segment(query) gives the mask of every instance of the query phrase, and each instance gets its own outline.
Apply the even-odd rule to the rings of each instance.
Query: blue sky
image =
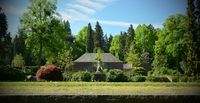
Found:
[[[94,30],[96,21],[99,21],[101,26],[102,26],[104,33],[105,34],[113,34],[111,35],[119,34],[121,30],[122,31],[127,31],[128,28],[130,24],[134,24],[133,25],[135,29],[138,24],[151,24],[156,28],[162,28],[162,25],[167,17],[178,13],[185,14],[186,12],[186,8],[187,4],[186,0],[58,0],[57,5],[57,12],[61,15],[61,19],[70,21],[72,31],[73,35],[75,35],[85,26],[90,22]],[[8,20],[8,32],[11,32],[12,36],[17,34],[17,29],[19,26],[19,21],[21,16],[25,10],[28,6],[29,0],[0,0],[0,5],[4,10],[7,16]]]

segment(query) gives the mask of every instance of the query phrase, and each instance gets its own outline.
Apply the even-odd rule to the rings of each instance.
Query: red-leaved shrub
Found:
[[[48,64],[50,65],[39,67],[41,68],[37,71],[36,76],[36,80],[38,81],[42,80],[53,81],[62,81],[63,80],[62,73],[60,69],[60,68],[53,64]]]

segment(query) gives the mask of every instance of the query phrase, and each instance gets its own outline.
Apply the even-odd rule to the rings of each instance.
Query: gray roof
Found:
[[[97,57],[97,53],[86,53],[80,57],[76,60],[73,62],[97,62],[96,57]],[[102,58],[103,60],[101,61],[106,62],[123,62],[121,61],[111,54],[109,53],[102,53]]]

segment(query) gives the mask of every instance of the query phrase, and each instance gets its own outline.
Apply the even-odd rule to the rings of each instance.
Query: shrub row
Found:
[[[67,76],[64,78],[69,78],[65,80],[69,81],[87,81],[85,82],[94,81],[102,81],[103,79],[103,81],[112,82],[143,82],[147,81],[152,82],[190,82],[195,81],[195,78],[191,77],[183,76],[185,75],[179,76],[151,76],[137,75],[131,76],[128,74],[127,74],[120,70],[116,69],[111,69],[113,70],[108,70],[105,72],[104,70],[103,74],[105,74],[105,80],[104,80],[104,76],[102,80],[95,80],[94,76],[99,73],[93,73],[86,71],[81,71],[73,73],[68,74],[66,73]]]
[[[20,70],[12,68],[10,68],[2,67],[4,68],[0,68],[0,81],[21,81],[25,80],[25,73]]]
[[[71,81],[84,81],[88,82],[91,81],[92,76],[90,72],[86,71],[81,71],[74,73],[72,76]]]

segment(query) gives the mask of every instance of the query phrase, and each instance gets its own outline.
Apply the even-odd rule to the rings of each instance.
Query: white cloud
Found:
[[[75,21],[81,21],[85,19],[88,19],[88,16],[80,12],[75,10],[76,9],[66,9],[65,11],[61,11],[58,13],[62,16],[60,17],[66,20]]]
[[[140,24],[136,23],[121,21],[116,21],[104,20],[92,18],[90,18],[86,15],[79,12],[73,9],[67,9],[66,12],[59,12],[63,19],[65,20],[69,20],[73,22],[74,21],[83,21],[87,22],[96,23],[97,21],[102,24],[107,25],[113,26],[124,27],[129,27],[131,23],[133,26],[135,30],[136,28],[136,27]],[[151,24],[155,27],[153,28],[163,28],[162,24],[155,24],[157,23],[153,24],[155,23]],[[150,24],[145,24],[148,25]]]
[[[96,1],[105,3],[109,3],[115,1],[113,0],[96,0]]]
[[[94,14],[96,11],[95,10],[85,6],[77,4],[67,4],[69,7],[80,10],[86,13],[90,14]]]
[[[85,5],[85,4],[91,7],[93,7],[99,9],[104,8],[106,6],[101,3],[97,1],[87,0],[77,0],[77,2],[78,2]]]
[[[129,27],[131,23],[133,26],[135,30],[136,28],[139,24],[137,23],[128,22],[124,21],[117,21],[103,20],[94,18],[90,18],[87,14],[92,14],[96,13],[95,9],[101,9],[105,7],[106,3],[109,3],[115,1],[113,0],[76,0],[77,2],[78,3],[68,4],[67,5],[72,8],[68,9],[67,9],[64,11],[59,12],[63,19],[68,20],[72,21],[70,22],[79,21],[83,21],[87,22],[96,23],[98,20],[99,22],[100,23],[106,25],[122,27]],[[151,24],[156,28],[161,28],[164,27],[160,24]],[[82,13],[83,12],[85,13]]]
[[[62,11],[58,12],[62,19],[66,20],[70,20],[71,21],[73,19],[72,16],[69,15]]]
[[[80,12],[75,10],[76,9],[68,9],[66,10],[69,14],[70,15],[74,16],[72,17],[83,19],[88,18],[88,16]]]
[[[128,22],[120,21],[113,21],[103,20],[93,19],[89,19],[88,22],[96,22],[97,21],[102,24],[114,26],[128,27],[130,26],[130,24],[131,24],[134,26],[137,26],[139,24],[132,24],[132,23]]]

